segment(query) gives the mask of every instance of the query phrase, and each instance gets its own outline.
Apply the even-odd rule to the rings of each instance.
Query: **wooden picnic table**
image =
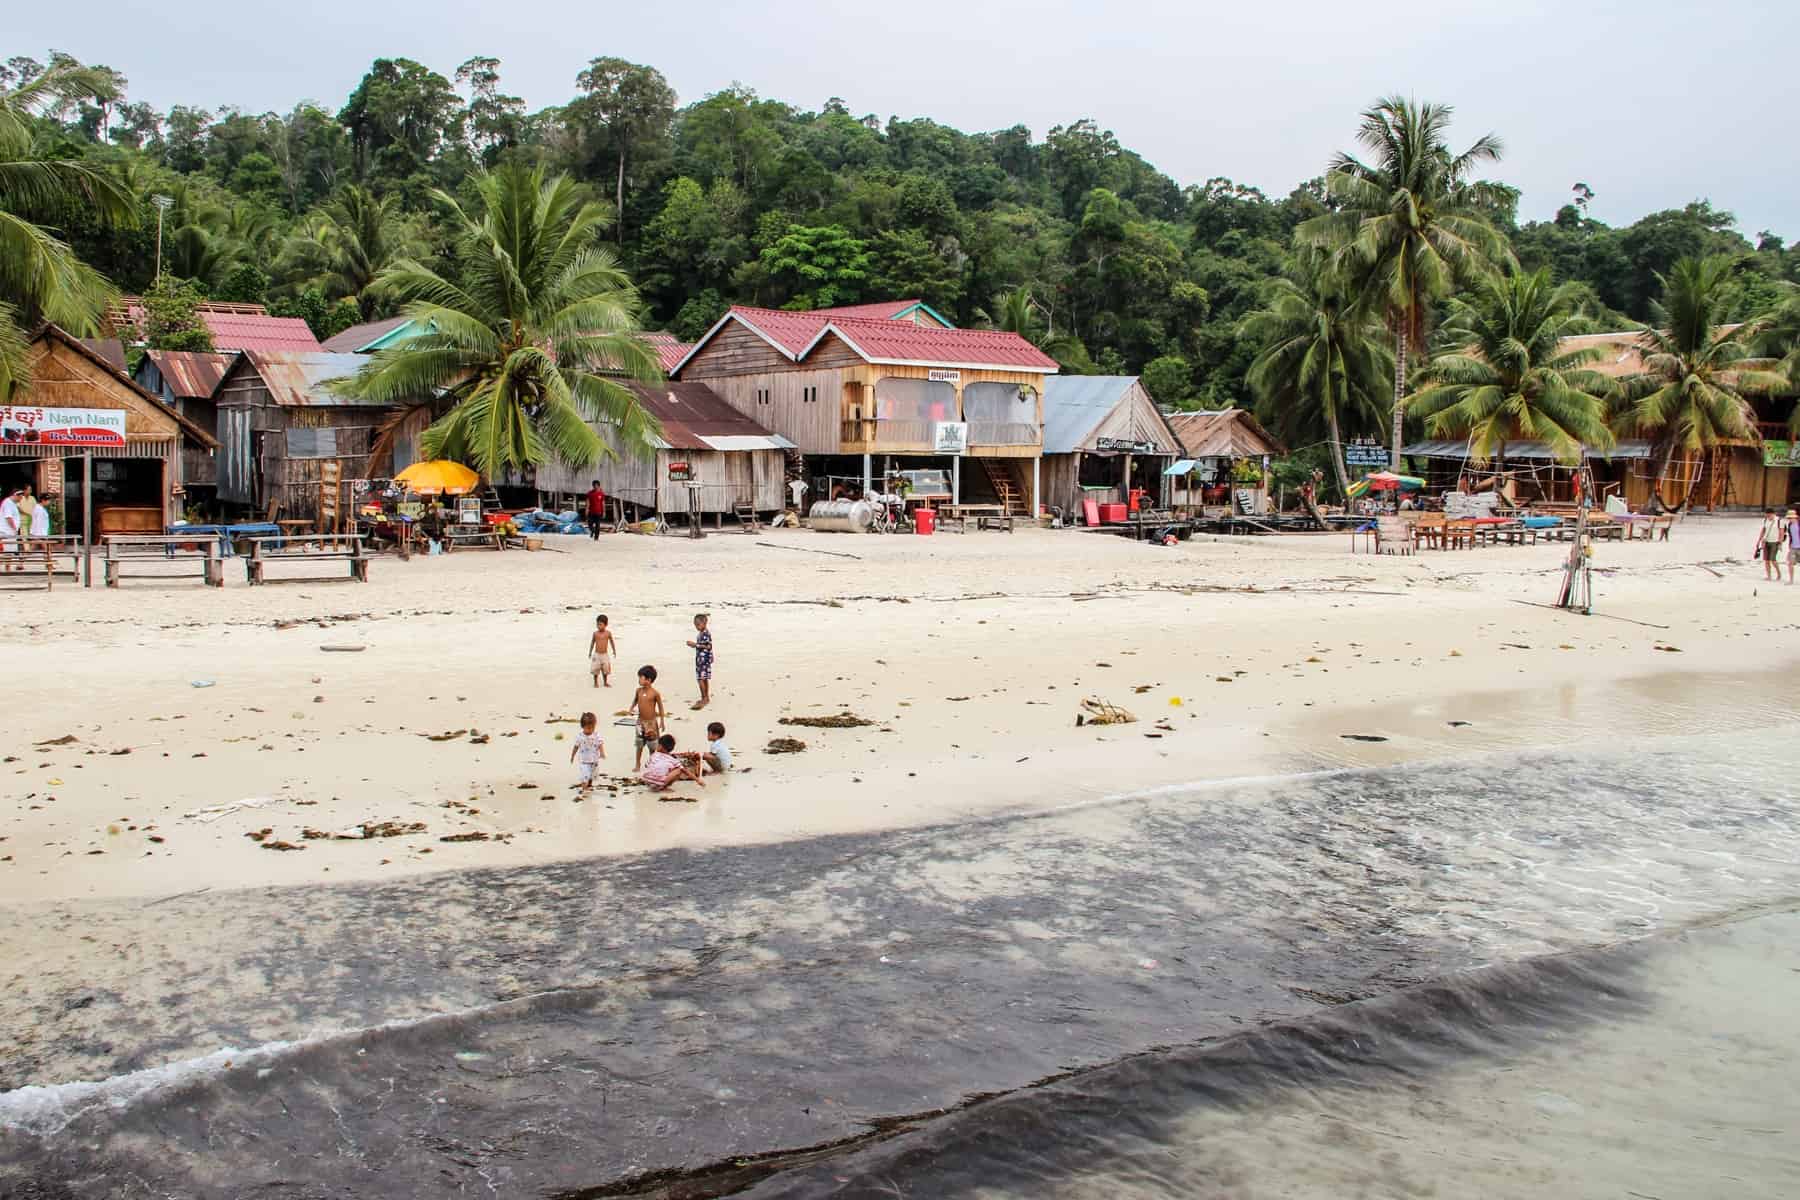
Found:
[[[127,566],[134,563],[158,562],[185,566],[200,565],[202,578],[208,586],[223,587],[223,576],[219,541],[209,537],[197,542],[189,535],[108,534],[106,538],[104,575],[106,587],[117,588]],[[156,572],[156,578],[172,578],[164,573]]]
[[[247,582],[255,587],[270,582],[320,582],[341,577],[312,574],[302,576],[283,575],[271,580],[265,573],[269,563],[312,563],[340,561],[348,564],[348,579],[367,583],[369,558],[364,548],[362,534],[328,534],[313,536],[302,542],[280,537],[251,538],[249,555],[244,560]]]

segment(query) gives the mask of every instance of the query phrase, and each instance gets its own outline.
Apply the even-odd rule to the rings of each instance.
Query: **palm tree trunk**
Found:
[[[1397,331],[1397,348],[1395,366],[1394,400],[1392,423],[1392,458],[1390,469],[1397,473],[1401,470],[1401,456],[1403,443],[1404,393],[1406,380],[1408,341],[1407,330],[1402,322]]]
[[[623,213],[623,198],[626,156],[624,146],[621,145],[619,155],[616,192],[617,201],[615,222],[618,242],[622,247],[623,241],[624,220]]]
[[[1336,407],[1332,406],[1327,411],[1328,430],[1332,455],[1332,461],[1341,495],[1348,503],[1349,485]]]
[[[1652,513],[1662,513],[1666,507],[1663,502],[1662,493],[1664,484],[1678,446],[1677,442],[1672,438],[1665,450],[1652,482],[1650,500]]]

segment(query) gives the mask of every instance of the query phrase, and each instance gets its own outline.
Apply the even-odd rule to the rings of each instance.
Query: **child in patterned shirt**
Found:
[[[699,702],[692,706],[695,711],[705,708],[710,700],[710,683],[714,659],[712,636],[708,630],[708,614],[697,614],[692,620],[697,631],[696,638],[685,643],[695,650],[695,667],[700,696]]]
[[[591,789],[600,762],[605,758],[604,743],[597,731],[597,715],[592,712],[583,712],[580,718],[580,733],[575,740],[571,752],[571,761],[578,765],[579,789],[584,793]]]

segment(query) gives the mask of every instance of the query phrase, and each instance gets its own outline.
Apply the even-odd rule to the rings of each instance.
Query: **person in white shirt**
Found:
[[[19,498],[23,493],[23,489],[13,487],[0,504],[0,555],[5,557],[5,570],[9,572],[18,569],[15,559],[21,549],[19,540],[22,513],[18,503]]]
[[[571,761],[578,765],[578,786],[584,794],[591,789],[599,764],[605,757],[603,740],[597,732],[597,715],[592,712],[583,712],[580,718],[580,733],[575,740],[571,752]]]
[[[45,550],[46,540],[51,536],[51,520],[48,505],[40,499],[33,508],[30,518],[30,531],[33,551],[41,554]]]
[[[703,752],[684,752],[677,756],[697,772],[718,774],[731,770],[732,756],[725,738],[726,729],[722,723],[714,721],[707,726],[707,749]]]

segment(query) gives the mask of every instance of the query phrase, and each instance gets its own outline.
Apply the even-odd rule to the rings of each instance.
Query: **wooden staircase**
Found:
[[[1018,517],[1028,517],[1030,501],[1025,489],[1015,474],[1010,460],[987,458],[974,460],[981,463],[992,489],[1008,515]]]

